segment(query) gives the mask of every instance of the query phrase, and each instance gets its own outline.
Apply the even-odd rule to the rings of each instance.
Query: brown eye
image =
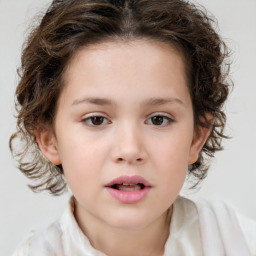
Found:
[[[104,117],[99,116],[95,116],[90,118],[91,119],[91,123],[94,125],[102,125],[104,121]]]
[[[162,116],[155,116],[151,118],[152,124],[155,125],[162,125],[164,121],[164,117]]]
[[[101,126],[109,123],[108,119],[102,116],[93,116],[86,118],[81,121],[87,125],[92,126]]]
[[[163,115],[157,115],[150,117],[147,121],[146,119],[146,124],[149,124],[154,126],[158,126],[165,127],[169,125],[170,123],[174,122],[174,120],[167,116]]]

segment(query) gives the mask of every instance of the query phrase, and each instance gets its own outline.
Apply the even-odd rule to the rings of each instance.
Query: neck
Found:
[[[160,216],[158,219],[142,228],[138,229],[122,229],[113,227],[99,221],[91,220],[92,216],[88,215],[79,207],[75,207],[75,217],[80,227],[83,232],[87,237],[94,248],[104,253],[109,256],[128,256],[133,255],[148,256],[152,255],[157,256],[163,255],[164,251],[164,247],[167,239],[169,235],[169,229],[171,218],[172,209],[170,209]]]

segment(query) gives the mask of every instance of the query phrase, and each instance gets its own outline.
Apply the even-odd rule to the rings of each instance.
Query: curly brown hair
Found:
[[[193,105],[195,127],[201,126],[211,128],[211,133],[202,150],[197,161],[189,167],[188,172],[196,177],[197,182],[205,178],[209,165],[209,158],[214,156],[215,151],[222,150],[221,142],[222,138],[227,138],[223,133],[226,117],[222,109],[229,92],[230,83],[226,79],[229,72],[229,64],[225,61],[229,55],[226,45],[216,31],[216,20],[209,16],[203,8],[183,0],[54,0],[39,24],[34,28],[28,38],[23,49],[21,66],[19,71],[20,79],[16,92],[17,101],[16,106],[18,112],[17,121],[17,131],[10,139],[10,146],[12,153],[19,163],[19,168],[27,177],[38,181],[37,185],[29,185],[32,190],[37,191],[47,190],[56,195],[61,194],[65,189],[66,184],[63,175],[62,167],[53,165],[42,156],[36,141],[35,132],[42,124],[53,125],[58,98],[63,88],[63,76],[65,68],[72,57],[80,48],[90,44],[100,43],[106,41],[119,39],[123,40],[148,39],[166,43],[180,51],[184,55],[189,89]],[[23,142],[18,148],[14,145],[17,138]],[[210,121],[205,117],[208,113],[213,117]]]

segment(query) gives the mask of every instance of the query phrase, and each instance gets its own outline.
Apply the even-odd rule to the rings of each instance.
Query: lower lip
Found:
[[[114,189],[110,187],[107,187],[107,189],[111,196],[112,196],[120,202],[122,203],[129,204],[134,204],[139,202],[143,200],[151,189],[150,187],[145,187],[144,189],[133,191],[125,191]]]

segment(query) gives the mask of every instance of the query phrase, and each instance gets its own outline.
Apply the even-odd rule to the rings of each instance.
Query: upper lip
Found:
[[[110,182],[105,185],[106,187],[110,187],[116,184],[142,184],[146,187],[151,187],[151,184],[144,178],[138,175],[133,175],[135,176],[121,176],[116,178]]]

